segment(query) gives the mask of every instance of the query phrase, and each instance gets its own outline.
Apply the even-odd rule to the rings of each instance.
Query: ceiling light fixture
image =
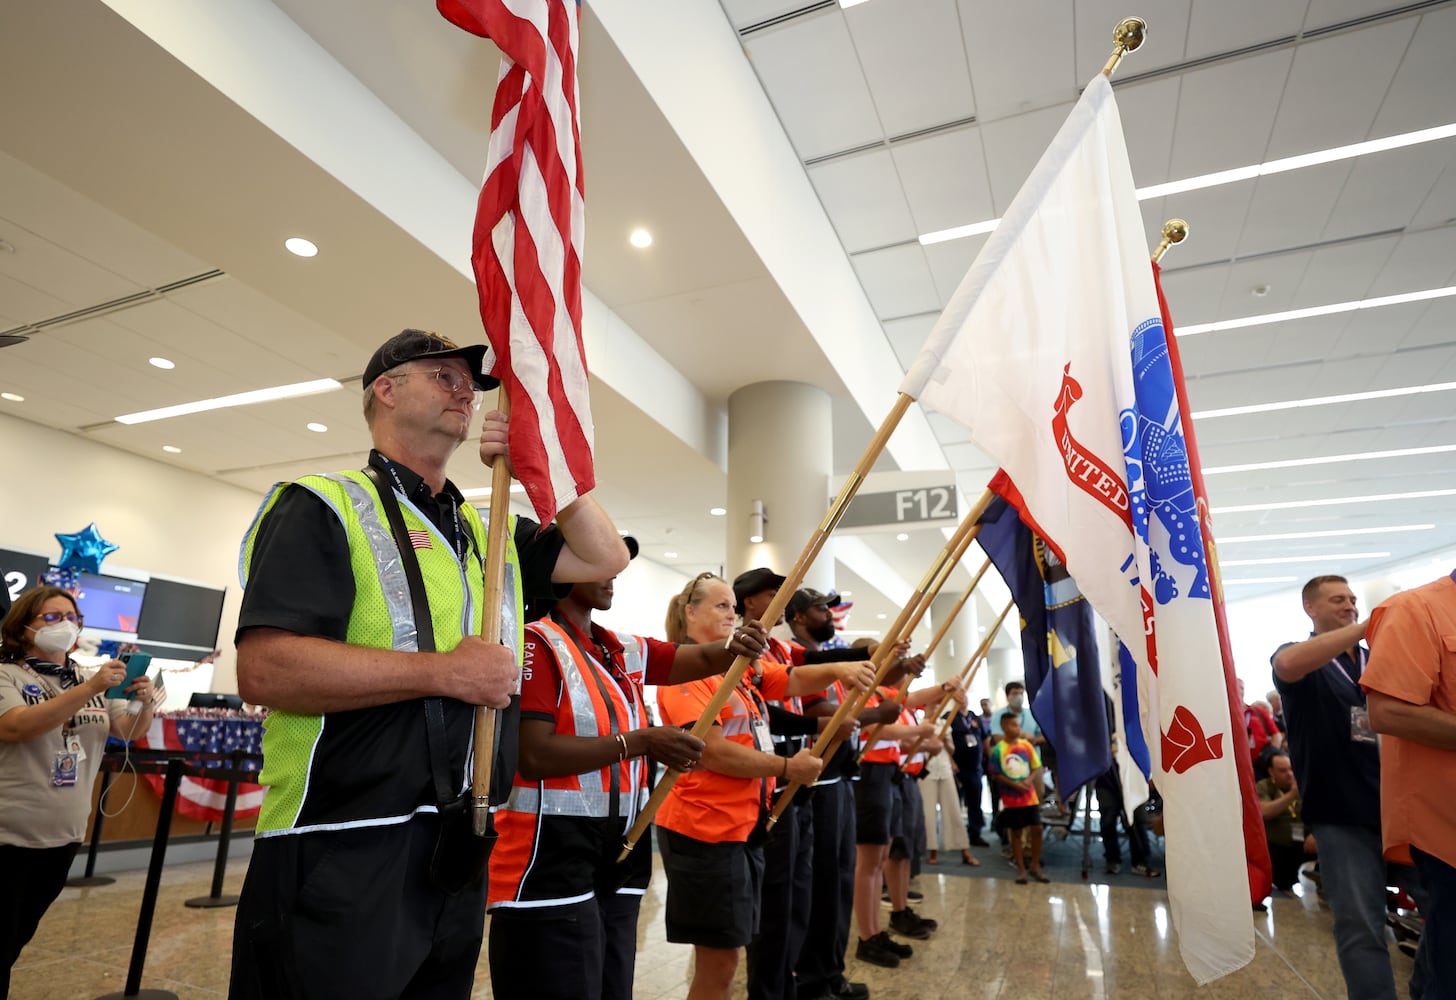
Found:
[[[310,422],[306,424],[306,428],[310,431],[318,433],[323,433],[328,431],[327,425],[317,422]]]
[[[328,392],[342,388],[341,383],[331,378],[326,378],[299,383],[262,389],[121,415],[115,418],[116,422],[129,425],[219,409],[253,404]]]
[[[885,613],[879,613],[876,615],[876,619],[883,620],[887,619],[888,615]]]
[[[711,516],[725,516],[727,512],[726,508],[714,506],[716,507],[710,507],[709,512]]]
[[[1388,558],[1391,552],[1368,552],[1364,553],[1345,553],[1303,556],[1305,555],[1266,558],[1235,560],[1219,560],[1222,568],[1242,566],[1279,565],[1298,563],[1323,562],[1338,562],[1343,560],[1374,559]]]
[[[1435,529],[1435,524],[1415,524],[1384,527],[1298,532],[1224,537],[1217,537],[1216,541],[1220,545],[1239,543],[1296,540],[1417,531]]]
[[[632,231],[629,236],[629,241],[632,246],[640,249],[644,249],[651,246],[653,242],[653,238],[650,232],[641,228]]]
[[[10,402],[24,402],[25,398],[24,396],[11,392],[0,392],[0,398]]]
[[[1249,316],[1236,319],[1187,326],[1175,329],[1175,334],[1180,338],[1206,333],[1251,327],[1366,309],[1396,305],[1456,295],[1456,286],[1443,287],[1366,299],[1349,301],[1286,311]]]
[[[678,558],[678,553],[675,551],[665,551],[663,554],[665,558],[674,559]]]
[[[853,593],[851,590],[843,590],[839,592],[839,597],[844,598],[851,597]]]
[[[897,533],[896,538],[897,541],[906,541],[910,537],[908,533],[900,532],[902,533]]]
[[[767,520],[763,502],[758,499],[753,499],[751,507],[751,511],[749,519],[750,523],[749,541],[753,544],[763,543]]]
[[[1364,142],[1332,148],[1247,166],[1230,169],[1138,189],[1136,194],[1139,201],[1152,199],[1251,179],[1263,176],[1448,138],[1456,135],[1456,123],[1445,125]],[[1002,221],[998,218],[920,235],[918,239],[921,245],[929,245],[991,232]]]
[[[1228,416],[1244,415],[1282,410],[1369,400],[1445,391],[1456,389],[1456,381],[1424,385],[1309,398],[1303,399],[1224,408],[1193,412],[1192,416],[1196,421]]]
[[[1434,454],[1456,451],[1456,444],[1426,447],[1328,456],[1205,468],[1203,472],[1205,476],[1226,473],[1255,471],[1299,467],[1355,461]]]
[[[175,446],[169,445],[161,446],[163,451],[170,454],[181,454],[181,449]]]
[[[175,368],[175,363],[168,359],[158,356],[148,358],[148,363],[154,367],[163,370],[171,370]]]
[[[310,258],[316,256],[318,252],[318,246],[311,241],[300,237],[292,237],[285,240],[285,248],[290,252],[299,257]]]
[[[1235,513],[1293,509],[1402,500],[1432,498],[1456,495],[1456,489],[1444,489],[1442,490],[1418,491],[1400,493],[1295,501],[1215,507],[1210,510],[1213,514]]]

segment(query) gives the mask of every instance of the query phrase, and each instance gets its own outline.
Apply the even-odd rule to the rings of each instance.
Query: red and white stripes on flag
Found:
[[[513,468],[542,524],[595,486],[592,455],[593,431],[588,394],[588,375],[581,334],[581,269],[584,239],[584,190],[580,143],[577,65],[579,4],[570,0],[436,0],[440,13],[458,27],[492,40],[503,53],[492,112],[485,178],[478,202],[472,255],[485,331],[497,358],[494,373],[507,388],[511,405],[509,449]]]

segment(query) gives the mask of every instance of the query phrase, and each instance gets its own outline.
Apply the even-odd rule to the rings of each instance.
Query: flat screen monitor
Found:
[[[138,634],[140,640],[172,644],[207,650],[215,649],[225,591],[154,577],[149,582],[145,601],[142,606]]]
[[[139,581],[84,572],[79,574],[78,585],[80,592],[77,601],[80,612],[85,616],[87,628],[99,629],[131,635],[136,635],[148,584]]]

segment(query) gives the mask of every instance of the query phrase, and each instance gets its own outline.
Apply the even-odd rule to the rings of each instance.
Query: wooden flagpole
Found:
[[[502,637],[502,614],[507,543],[506,534],[509,517],[509,490],[511,475],[509,462],[497,457],[491,465],[491,494],[484,565],[484,594],[482,604],[482,637],[486,642],[513,645],[514,637]],[[477,706],[475,712],[472,789],[472,829],[476,836],[488,835],[490,819],[489,798],[499,711],[485,706]],[[509,417],[510,401],[504,382],[498,392],[497,409]]]
[[[894,646],[917,625],[928,607],[927,593],[934,597],[929,588],[957,549],[963,553],[969,538],[980,532],[978,522],[995,495],[988,489],[976,501],[955,533],[947,541],[884,637],[870,662],[876,671],[873,685],[853,698],[842,702],[816,739],[811,751],[818,758],[829,759],[842,741],[838,736],[838,730],[846,720],[859,714],[872,693],[884,680],[895,662]],[[770,815],[768,825],[772,828],[802,784],[791,781],[785,789],[778,804]]]
[[[1003,611],[989,629],[986,636],[959,675],[962,687],[968,687],[988,657],[990,648],[1004,621],[1014,606],[1013,601],[1008,603]],[[932,718],[940,719],[953,700],[950,695],[942,700]],[[941,725],[937,733],[937,739],[942,738],[949,723],[949,716],[941,721]]]
[[[811,537],[763,615],[763,622],[776,622],[841,518],[913,400],[911,396],[901,392],[820,524]],[[739,655],[721,680],[717,690],[691,731],[699,740],[705,737],[752,660]],[[670,769],[665,771],[626,837],[619,861],[625,860],[647,828],[681,773]]]
[[[991,560],[987,558],[957,602],[952,610],[939,627],[930,644],[922,654],[927,660],[937,647],[965,603],[991,565]],[[874,743],[877,736],[886,723],[879,723],[872,727],[864,736],[856,760],[862,761],[868,747]],[[908,680],[901,688],[892,702],[897,705],[903,705],[910,691]],[[953,566],[959,563],[959,556],[948,565]],[[966,548],[968,548],[970,539],[968,537]]]

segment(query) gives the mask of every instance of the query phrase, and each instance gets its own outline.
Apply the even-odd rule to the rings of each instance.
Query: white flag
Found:
[[[1100,74],[1092,82],[970,269],[900,389],[963,425],[1015,484],[1010,499],[1048,543],[1055,545],[1079,587],[1136,660],[1136,710],[1154,779],[1164,799],[1170,907],[1185,965],[1200,984],[1234,971],[1253,958],[1254,943],[1233,729],[1180,415],[1135,190],[1112,89]]]

